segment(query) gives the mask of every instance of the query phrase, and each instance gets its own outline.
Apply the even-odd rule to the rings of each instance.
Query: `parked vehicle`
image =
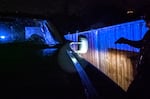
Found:
[[[1,94],[0,96],[2,99],[6,98],[27,99],[126,99],[126,94],[121,88],[105,75],[88,62],[78,56],[78,54],[73,51],[70,46],[71,42],[66,40],[62,37],[60,35],[53,27],[49,20],[37,18],[28,17],[6,16],[1,16],[0,19],[0,86]]]

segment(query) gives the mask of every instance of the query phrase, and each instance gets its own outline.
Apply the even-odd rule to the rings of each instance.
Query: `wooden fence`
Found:
[[[125,44],[115,44],[114,42],[121,37],[124,37],[131,40],[138,40],[142,38],[147,29],[146,30],[145,24],[143,20],[139,20],[131,22],[106,27],[93,30],[72,34],[65,35],[65,38],[70,40],[77,41],[78,41],[78,37],[79,35],[83,35],[87,37],[89,46],[88,47],[88,52],[84,54],[81,54],[81,56],[91,63],[105,74],[120,86],[125,90],[127,90],[128,87],[132,81],[134,77],[136,60],[137,54],[139,50],[139,49],[134,48],[129,46]]]

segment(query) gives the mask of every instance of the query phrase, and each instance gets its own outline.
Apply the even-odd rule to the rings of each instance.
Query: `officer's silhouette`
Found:
[[[146,15],[144,19],[146,24],[146,26],[148,29],[148,31],[147,31],[142,39],[137,41],[129,40],[125,38],[122,37],[115,42],[117,45],[117,43],[122,44],[127,44],[134,47],[139,48],[140,48],[139,57],[137,61],[138,61],[137,66],[137,73],[133,81],[130,85],[127,91],[128,94],[130,99],[150,99],[150,16],[148,15]]]

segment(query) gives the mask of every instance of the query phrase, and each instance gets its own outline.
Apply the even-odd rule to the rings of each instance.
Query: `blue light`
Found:
[[[0,36],[1,39],[5,39],[7,37],[4,36]]]
[[[46,20],[42,20],[44,21],[40,21],[38,22],[42,25],[40,26],[26,26],[25,29],[25,38],[28,39],[30,38],[32,34],[36,34],[40,36],[45,40],[45,44],[52,45],[54,45],[58,43],[56,40],[55,41],[52,35],[50,30],[49,32],[48,26],[45,24],[48,24]]]
[[[65,35],[65,38],[69,40],[76,41],[76,39],[78,36],[79,35],[84,35],[88,38],[89,42],[89,45],[92,50],[101,50],[116,49],[120,50],[133,51],[138,52],[139,50],[139,49],[132,47],[126,44],[115,44],[115,41],[119,39],[121,37],[128,38],[126,39],[133,40],[139,40],[143,37],[147,30],[147,28],[145,26],[145,22],[142,20],[136,20],[138,21],[129,22],[121,24],[110,26],[106,27],[93,30],[86,31],[75,34],[73,34]]]
[[[0,43],[5,43],[12,42],[13,41],[11,37],[12,32],[11,31],[11,30],[7,24],[5,23],[0,23]]]

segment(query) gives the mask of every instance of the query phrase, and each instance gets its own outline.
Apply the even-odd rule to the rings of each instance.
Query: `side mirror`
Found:
[[[79,38],[78,42],[71,42],[70,45],[71,49],[74,50],[75,54],[76,53],[82,54],[87,53],[88,49],[88,41],[86,37],[79,36]],[[75,46],[76,45],[78,46]],[[74,46],[74,47],[73,48],[73,46]]]

